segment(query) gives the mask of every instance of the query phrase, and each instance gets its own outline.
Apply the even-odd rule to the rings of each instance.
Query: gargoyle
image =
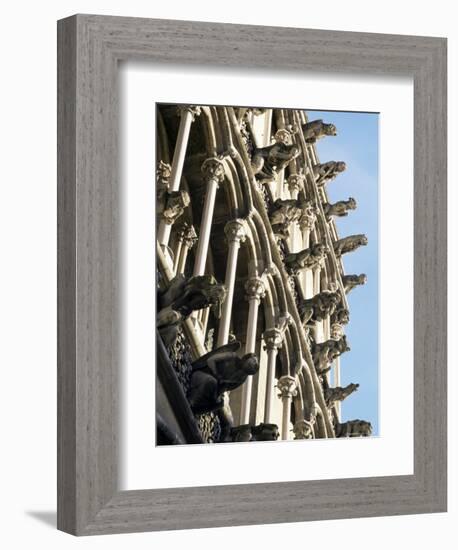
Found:
[[[336,308],[334,312],[332,313],[331,318],[331,324],[335,324],[344,325],[348,324],[348,323],[350,319],[350,313],[348,309],[346,308],[341,304],[336,307]]]
[[[259,181],[271,181],[275,179],[276,174],[288,165],[291,161],[299,156],[300,150],[297,145],[287,145],[282,142],[277,142],[266,147],[254,149],[252,160],[252,165],[253,173],[258,176]]]
[[[251,431],[252,433],[252,441],[276,441],[279,436],[279,430],[277,425],[273,424],[264,423],[260,423],[259,425],[252,427]]]
[[[338,340],[331,339],[321,343],[316,343],[312,345],[312,356],[315,368],[318,374],[324,374],[330,370],[332,361],[343,353],[350,350],[350,348],[347,344],[346,336],[344,335]]]
[[[359,384],[350,383],[350,384],[344,387],[340,387],[340,386],[332,388],[326,388],[324,391],[324,395],[327,406],[332,406],[335,402],[339,401],[343,401],[345,399],[359,388]]]
[[[328,249],[323,243],[317,243],[306,249],[299,252],[287,254],[284,259],[285,266],[288,272],[294,275],[298,273],[299,271],[307,268],[311,269],[317,266],[325,257]]]
[[[312,299],[301,300],[299,304],[298,308],[302,323],[305,324],[311,320],[316,321],[321,321],[329,315],[333,314],[337,306],[341,301],[341,297],[339,293],[326,290],[315,295]]]
[[[355,274],[351,275],[344,275],[342,278],[343,285],[346,293],[348,293],[357,286],[366,284],[367,280],[366,274],[362,274],[358,275]]]
[[[346,437],[367,437],[372,435],[372,427],[371,423],[363,420],[356,419],[342,423],[337,423],[335,426],[335,433],[337,438]]]
[[[193,277],[189,280],[182,274],[172,279],[167,290],[158,296],[157,328],[166,345],[172,345],[176,339],[180,325],[194,311],[211,306],[214,310],[215,316],[219,317],[220,313],[221,305],[225,298],[227,293],[226,288],[223,284],[219,284],[213,276],[203,276]]]
[[[301,195],[298,199],[278,199],[274,202],[270,216],[270,220],[274,233],[288,237],[288,230],[291,223],[300,221],[305,212],[310,208],[311,203]]]
[[[329,220],[334,216],[343,217],[348,216],[348,211],[356,209],[357,205],[356,200],[351,197],[346,201],[342,200],[337,202],[333,204],[328,203],[324,203],[323,207],[326,218]]]
[[[317,164],[313,166],[313,172],[315,176],[317,185],[322,186],[331,181],[340,173],[346,170],[346,163],[342,161],[330,161],[321,164]]]
[[[252,437],[251,430],[251,425],[246,424],[235,427],[232,428],[230,433],[232,442],[247,442],[251,441]]]
[[[207,275],[192,277],[188,279],[182,274],[175,277],[170,283],[168,288],[159,298],[160,305],[162,309],[167,307],[182,314],[183,318],[187,318],[192,312],[210,306],[216,308],[215,313],[217,318],[220,307],[226,296],[227,292],[226,287],[222,284],[218,283],[212,275]]]
[[[201,414],[219,409],[224,406],[224,393],[235,389],[245,382],[248,376],[257,373],[259,366],[256,354],[250,353],[240,358],[237,352],[241,346],[240,342],[236,341],[218,348],[202,356],[193,363],[188,399],[194,414]]]
[[[334,251],[337,257],[341,257],[343,254],[351,252],[362,246],[368,245],[368,238],[363,234],[357,234],[355,235],[347,236],[333,243]]]
[[[302,125],[302,129],[304,137],[306,143],[313,144],[319,139],[325,136],[336,136],[337,132],[336,128],[334,124],[328,124],[323,122],[323,120],[315,120]]]

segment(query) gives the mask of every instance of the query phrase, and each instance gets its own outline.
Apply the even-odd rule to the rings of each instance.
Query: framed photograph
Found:
[[[446,511],[446,39],[85,15],[77,15],[58,22],[58,528],[79,535],[254,524]]]

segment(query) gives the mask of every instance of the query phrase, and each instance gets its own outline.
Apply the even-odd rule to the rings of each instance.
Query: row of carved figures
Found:
[[[193,362],[188,399],[194,414],[200,414],[216,411],[224,407],[224,394],[239,387],[249,376],[257,373],[259,365],[256,355],[250,354],[239,357],[240,342],[232,342],[207,353]],[[225,286],[207,275],[187,279],[180,273],[170,283],[167,289],[159,295],[157,327],[165,343],[172,346],[183,323],[195,311],[211,306],[219,318],[219,311],[227,293]],[[257,178],[265,181],[273,177],[299,155],[299,148],[288,143],[292,134],[287,131],[278,131],[275,144],[264,148],[255,149],[252,158],[252,166]],[[301,194],[297,199],[275,201],[270,216],[272,228],[276,234],[285,237],[292,222],[306,223],[315,213],[316,207]],[[308,300],[302,300],[299,310],[303,324],[330,316],[334,322],[342,324],[348,321],[348,311],[341,307],[342,298],[337,292],[324,291]],[[167,183],[170,176],[170,166],[160,161],[157,172],[158,215],[171,225],[180,217],[190,202],[189,194],[185,191],[169,192]],[[319,375],[327,373],[334,358],[348,350],[347,340],[343,337],[312,345],[312,355],[316,371]],[[319,243],[299,252],[287,254],[285,258],[285,268],[291,274],[297,274],[301,270],[319,265],[329,251],[325,245]],[[275,425],[263,424],[257,427],[243,427],[233,428],[232,440],[243,441],[272,440],[278,438],[278,429]],[[316,183],[320,186],[325,184],[346,168],[345,163],[333,161],[313,166]],[[323,135],[336,135],[335,126],[314,121],[302,127],[306,143],[313,143]],[[336,436],[370,435],[370,424],[358,420],[336,425]],[[365,235],[355,235],[333,242],[333,248],[337,257],[368,243]],[[356,207],[355,199],[351,199],[333,204],[323,204],[323,210],[328,221],[333,216],[343,216]],[[351,384],[345,388],[332,388],[326,392],[326,402],[328,406],[344,398],[357,389],[358,385]],[[357,285],[365,283],[365,275],[348,275],[343,278],[344,290],[348,292]],[[314,419],[313,412],[303,426],[295,426],[296,439],[310,436]]]

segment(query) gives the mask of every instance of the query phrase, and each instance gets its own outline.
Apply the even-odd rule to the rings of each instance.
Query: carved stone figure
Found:
[[[313,144],[319,139],[325,136],[336,136],[337,132],[336,128],[334,124],[328,124],[323,122],[323,120],[315,120],[302,125],[302,129],[304,137],[306,143]]]
[[[182,190],[172,192],[168,191],[165,192],[165,199],[162,212],[158,206],[157,215],[161,217],[165,222],[167,224],[172,224],[183,214],[184,210],[190,203],[190,197],[187,191]]]
[[[295,439],[311,439],[313,436],[313,426],[315,425],[318,414],[319,408],[316,402],[312,404],[310,410],[306,414],[304,419],[299,420],[295,423],[293,428]]]
[[[209,306],[213,308],[216,316],[219,317],[220,313],[221,305],[225,298],[227,293],[226,288],[223,284],[219,284],[213,276],[203,276],[193,277],[187,281],[185,276],[181,274],[176,276],[171,282],[167,290],[158,296],[158,303],[157,326],[159,332],[165,343],[169,345],[173,344],[176,339],[180,325],[192,312]]]
[[[351,383],[344,387],[325,388],[324,395],[327,406],[332,406],[335,402],[339,401],[343,401],[345,399],[359,388],[359,384]]]
[[[325,290],[316,295],[310,299],[300,300],[298,308],[303,325],[307,323],[311,320],[316,321],[321,321],[329,315],[333,314],[337,306],[341,301],[341,297],[339,293]]]
[[[252,427],[252,441],[276,441],[279,436],[279,430],[278,426],[274,424],[260,423],[259,425]]]
[[[343,254],[351,252],[362,246],[368,245],[368,238],[363,234],[357,234],[355,235],[347,236],[333,243],[334,251],[337,257],[341,257]]]
[[[344,275],[342,278],[343,285],[346,293],[348,293],[357,286],[366,284],[367,280],[366,274],[362,274],[358,275],[355,274],[351,275]]]
[[[317,185],[322,186],[328,183],[334,179],[340,173],[346,170],[346,163],[342,161],[329,161],[329,162],[313,165],[313,172],[315,176]]]
[[[321,343],[316,343],[312,345],[312,356],[315,368],[318,374],[323,374],[329,371],[331,367],[330,363],[337,357],[343,353],[350,350],[350,348],[347,344],[346,336],[344,335],[338,340],[331,339]]]
[[[253,173],[258,176],[259,181],[274,181],[276,174],[286,167],[291,161],[299,156],[300,150],[297,145],[287,145],[282,142],[277,142],[264,148],[255,148],[253,153],[252,162]]]
[[[372,435],[372,428],[371,423],[363,420],[356,419],[342,423],[337,423],[335,426],[335,433],[337,438],[344,437],[367,437]]]
[[[274,202],[270,218],[271,223],[274,233],[287,237],[290,224],[294,222],[299,222],[303,216],[311,207],[311,202],[307,200],[302,195],[297,199],[278,199]]]
[[[343,325],[348,324],[348,323],[350,319],[350,313],[348,309],[346,308],[341,304],[336,307],[336,308],[334,312],[332,313],[331,318],[331,323],[334,324]]]
[[[162,203],[164,199],[165,193],[168,189],[171,172],[171,165],[160,160],[156,170],[156,190],[158,203]]]
[[[257,373],[259,366],[256,354],[250,353],[240,358],[237,352],[241,346],[240,342],[236,341],[229,344],[224,345],[202,356],[193,363],[188,399],[194,414],[200,414],[217,410],[224,406],[224,393],[235,389],[245,382],[248,376]]]
[[[159,296],[160,306],[163,309],[167,307],[182,314],[185,319],[194,311],[211,306],[216,308],[217,317],[219,309],[226,296],[227,292],[226,287],[222,284],[218,283],[213,276],[207,275],[192,277],[189,280],[182,274],[172,279],[168,288],[163,294]]]
[[[307,268],[311,269],[319,265],[320,263],[325,257],[328,250],[326,246],[321,243],[317,243],[308,248],[296,253],[290,253],[285,256],[284,261],[287,271],[294,275],[298,273],[299,271]]]
[[[247,424],[231,428],[231,438],[232,442],[247,442],[251,441],[252,437],[251,429],[251,425]]]
[[[343,217],[348,216],[348,211],[357,209],[357,204],[354,198],[350,197],[347,201],[343,200],[337,202],[333,204],[328,203],[324,203],[323,207],[326,218],[329,220],[334,216]]]

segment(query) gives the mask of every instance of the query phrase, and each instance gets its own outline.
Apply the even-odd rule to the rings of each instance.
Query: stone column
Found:
[[[266,331],[263,336],[268,356],[267,363],[267,368],[266,391],[265,400],[264,423],[271,423],[272,419],[272,405],[274,392],[275,370],[277,354],[282,345],[283,337],[283,332],[277,328],[271,328]]]
[[[199,232],[199,236],[193,275],[196,276],[204,275],[213,215],[216,195],[217,190],[220,184],[224,181],[225,171],[223,162],[219,159],[215,158],[209,158],[202,164],[202,170],[207,187],[203,212]]]
[[[339,356],[334,359],[333,370],[333,387],[341,386],[340,365],[340,358]],[[344,330],[342,325],[338,323],[334,323],[331,327],[331,339],[339,340],[344,334]],[[335,408],[339,422],[341,418],[341,402],[337,401],[335,404]]]
[[[279,398],[281,396],[283,409],[282,414],[282,421],[281,440],[288,440],[289,425],[291,410],[292,398],[297,395],[297,387],[295,378],[289,375],[284,375],[278,381],[277,386],[280,392]]]
[[[217,346],[221,346],[227,343],[228,340],[234,291],[238,254],[241,242],[244,242],[246,238],[246,232],[244,220],[236,219],[228,222],[225,227],[225,232],[229,247],[225,279],[225,284],[227,291],[227,295],[223,305],[222,313],[219,325],[218,337],[217,342]]]
[[[315,208],[311,205],[304,210],[298,224],[302,233],[303,249],[310,247],[310,234],[315,224],[317,217]],[[308,299],[314,297],[314,289],[313,272],[309,269],[305,269],[302,273],[300,277],[304,297]]]
[[[189,251],[197,240],[197,235],[193,226],[192,225],[184,224],[180,230],[179,235],[179,239],[177,249],[175,253],[174,271],[176,275],[184,273],[185,269],[186,262]]]
[[[245,353],[255,353],[256,347],[256,339],[258,315],[258,311],[261,300],[265,295],[265,285],[260,277],[253,277],[248,279],[245,285],[246,297],[249,303],[248,320]],[[249,424],[251,399],[252,393],[253,375],[248,377],[242,388],[241,415],[240,424]]]
[[[292,199],[297,199],[299,192],[303,187],[304,181],[304,175],[299,173],[291,174],[288,178],[287,182],[290,193]]]
[[[186,153],[190,130],[192,122],[196,116],[200,114],[200,107],[192,106],[183,106],[178,108],[178,112],[180,116],[180,123],[172,163],[168,189],[170,192],[179,191],[183,167]],[[169,241],[171,229],[171,225],[166,223],[163,219],[159,225],[158,232],[158,240],[163,248],[167,247]]]

